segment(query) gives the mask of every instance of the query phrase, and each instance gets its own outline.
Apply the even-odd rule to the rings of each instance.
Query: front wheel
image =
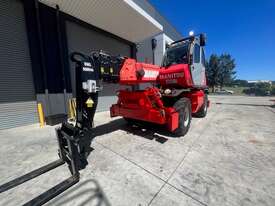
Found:
[[[189,99],[187,98],[180,98],[173,106],[175,109],[179,114],[179,123],[178,128],[172,133],[175,134],[177,136],[183,136],[188,132],[190,125],[192,117],[191,112],[191,104]]]
[[[206,93],[204,96],[204,100],[203,104],[197,113],[194,114],[195,117],[202,118],[206,116],[207,115],[208,105],[207,106],[208,102],[208,97]]]

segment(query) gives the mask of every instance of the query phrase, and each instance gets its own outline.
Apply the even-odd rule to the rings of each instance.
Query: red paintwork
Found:
[[[188,88],[193,87],[193,83],[192,78],[190,72],[189,65],[187,64],[179,64],[177,65],[173,65],[165,69],[164,68],[160,70],[159,75],[157,80],[163,88]]]
[[[144,90],[139,90],[129,91],[125,89],[119,91],[117,104],[112,105],[110,109],[111,117],[120,116],[165,125],[167,126],[169,131],[173,131],[178,128],[179,114],[173,107],[165,107],[162,100],[159,89],[153,86]],[[138,84],[151,82],[160,84],[162,88],[194,88],[194,87],[188,64],[183,64],[173,65],[168,68],[162,68],[158,66],[150,64],[140,63],[133,59],[126,59],[120,71],[120,84],[123,85],[139,85]],[[181,95],[190,99],[192,109],[192,113],[196,113],[203,104],[204,97],[204,93],[202,90],[194,89],[189,92],[185,92]]]
[[[202,90],[198,90],[196,91],[185,93],[184,92],[184,97],[186,97],[190,99],[191,105],[192,113],[196,113],[203,104],[204,102],[204,95],[205,95],[203,91]]]
[[[178,126],[178,114],[173,107],[164,107],[162,101],[160,97],[158,88],[149,88],[143,91],[130,91],[122,90],[119,92],[117,104],[112,105],[110,109],[111,113],[111,117],[119,116],[151,122],[159,124],[167,124],[169,130],[174,131]]]
[[[120,84],[135,84],[149,82],[155,82],[157,78],[159,73],[160,67],[155,65],[143,63],[139,63],[134,59],[126,59],[120,71]],[[137,76],[137,71],[140,71],[138,70],[143,70],[144,72],[144,76],[142,77]]]

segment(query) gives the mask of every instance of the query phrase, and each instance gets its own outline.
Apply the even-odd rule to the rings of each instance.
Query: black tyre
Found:
[[[202,118],[206,116],[207,114],[208,107],[207,103],[208,101],[208,97],[206,93],[204,96],[204,102],[203,104],[197,113],[194,114],[195,117]]]
[[[173,132],[174,135],[179,136],[183,136],[188,132],[190,125],[192,117],[191,108],[191,104],[189,99],[187,98],[182,98],[178,100],[177,100],[173,106],[175,109],[179,114],[179,125],[177,129]]]

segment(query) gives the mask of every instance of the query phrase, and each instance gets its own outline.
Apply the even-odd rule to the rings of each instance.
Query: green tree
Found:
[[[269,95],[273,93],[272,89],[272,85],[268,83],[264,83],[262,82],[260,83],[256,83],[254,86],[249,88],[250,89],[246,89],[243,91],[245,94],[249,94],[249,95],[253,94],[257,96],[264,96]]]
[[[245,80],[238,79],[234,80],[233,84],[241,87],[248,87],[249,85],[248,81],[246,80]]]
[[[219,62],[219,58],[216,54],[212,54],[209,59],[209,60],[206,64],[206,72],[207,82],[208,86],[212,88],[212,92],[214,92],[215,88],[216,85],[217,87],[219,80],[219,67],[220,63]]]
[[[235,66],[235,61],[236,60],[232,59],[231,55],[227,54],[222,54],[219,58],[219,70],[218,75],[219,73],[218,81],[221,88],[225,85],[227,84],[227,85],[232,83],[236,77],[236,71],[234,70],[236,65]]]
[[[275,97],[275,85],[272,86],[271,95],[274,95]]]

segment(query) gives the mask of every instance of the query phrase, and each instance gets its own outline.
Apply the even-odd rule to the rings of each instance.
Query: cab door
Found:
[[[200,47],[198,43],[195,43],[193,47],[193,62],[190,68],[191,70],[192,77],[194,85],[195,86],[204,86],[205,84],[205,63],[203,47]]]

